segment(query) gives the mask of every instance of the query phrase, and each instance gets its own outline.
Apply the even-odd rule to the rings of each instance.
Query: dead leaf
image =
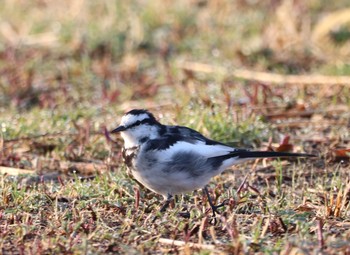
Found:
[[[335,149],[337,150],[333,150],[333,153],[335,157],[339,159],[340,158],[344,158],[349,159],[350,157],[350,149]]]
[[[294,146],[293,145],[289,143],[290,136],[288,135],[287,135],[283,137],[281,142],[279,146],[279,147],[276,148],[275,151],[280,152],[289,152],[293,151]]]

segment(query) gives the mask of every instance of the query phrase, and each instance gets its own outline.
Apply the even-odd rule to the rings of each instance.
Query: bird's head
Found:
[[[140,145],[142,143],[150,139],[156,138],[159,134],[159,131],[162,125],[156,120],[152,113],[148,112],[147,110],[139,109],[134,109],[124,114],[118,127],[111,131],[111,133],[121,133],[121,135],[124,140],[124,144],[125,148],[129,148]]]

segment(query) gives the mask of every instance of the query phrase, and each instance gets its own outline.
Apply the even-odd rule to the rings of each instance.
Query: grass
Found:
[[[349,254],[349,157],[345,149],[349,149],[350,93],[348,85],[278,84],[239,79],[216,71],[214,67],[237,68],[286,74],[301,74],[348,75],[349,24],[336,19],[336,11],[346,11],[346,2],[328,3],[321,1],[298,2],[252,1],[138,1],[33,1],[25,2],[17,1],[4,1],[0,16],[0,169],[7,172],[0,175],[0,246],[2,254],[104,254],[108,253],[149,254],[279,254],[314,253]],[[142,188],[127,174],[120,155],[122,140],[118,137],[107,138],[106,132],[117,125],[123,112],[133,108],[148,108],[164,123],[189,126],[212,138],[235,146],[258,149],[290,149],[318,154],[319,158],[292,160],[262,160],[233,167],[211,181],[209,189],[215,202],[228,201],[217,218],[217,224],[213,225],[207,200],[199,190],[180,197],[155,223],[151,222],[162,202],[162,198]],[[213,69],[208,72],[189,70],[182,66],[183,61],[206,64]],[[24,170],[33,170],[31,175],[23,175]],[[284,143],[286,135],[290,137],[289,143]]]

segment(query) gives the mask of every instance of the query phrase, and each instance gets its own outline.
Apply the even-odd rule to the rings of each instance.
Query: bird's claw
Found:
[[[225,199],[223,202],[217,205],[211,205],[212,215],[212,216],[209,222],[211,223],[209,224],[216,225],[217,223],[216,213],[217,214],[221,215],[220,214],[220,213],[218,209],[219,208],[220,208],[228,204],[229,200],[230,199]]]
[[[186,211],[182,212],[180,212],[177,214],[181,217],[188,219],[190,218],[190,212]]]

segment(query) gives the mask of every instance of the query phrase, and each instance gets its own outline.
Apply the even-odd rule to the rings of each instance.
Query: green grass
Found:
[[[0,175],[0,248],[2,254],[106,254],[110,253],[147,254],[280,254],[310,253],[345,254],[349,251],[349,159],[336,158],[334,150],[349,148],[350,90],[348,86],[332,85],[327,86],[262,83],[234,78],[230,74],[217,71],[216,66],[232,70],[236,68],[290,74],[348,75],[348,23],[338,23],[322,37],[312,41],[313,33],[327,14],[345,8],[347,1],[332,3],[322,1],[299,2],[290,6],[272,1],[114,1],[15,1],[4,1],[0,13],[0,166],[8,167],[9,174]],[[235,146],[258,149],[277,148],[283,136],[288,135],[295,151],[305,151],[318,154],[320,158],[294,161],[276,160],[263,160],[236,166],[213,179],[209,186],[212,197],[218,203],[227,199],[228,204],[221,209],[216,225],[211,225],[211,214],[207,200],[199,190],[179,197],[155,223],[151,222],[162,204],[162,197],[140,187],[127,173],[120,156],[122,142],[119,137],[106,138],[105,131],[117,126],[123,113],[133,108],[149,108],[162,123],[189,126],[212,138]],[[182,61],[207,64],[213,69],[206,72],[183,70]],[[18,175],[15,170],[33,170],[32,176]],[[237,191],[249,171],[246,183]],[[309,111],[309,116],[297,115]],[[318,228],[319,220],[323,225],[322,229]]]

